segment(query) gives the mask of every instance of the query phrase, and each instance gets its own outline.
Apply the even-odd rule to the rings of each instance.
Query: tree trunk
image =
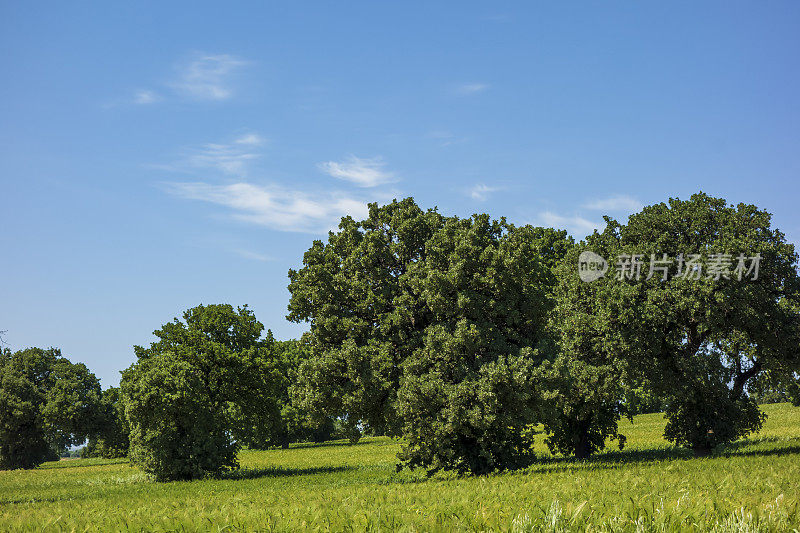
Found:
[[[285,423],[283,423],[280,432],[280,444],[282,449],[288,449],[290,445],[290,438],[289,431]]]
[[[711,455],[712,450],[711,446],[697,445],[693,447],[693,453],[695,458],[707,457]]]
[[[577,459],[587,459],[590,455],[590,448],[588,431],[589,427],[589,421],[581,421],[579,424],[579,428],[577,436],[577,440],[575,450],[575,455]]]

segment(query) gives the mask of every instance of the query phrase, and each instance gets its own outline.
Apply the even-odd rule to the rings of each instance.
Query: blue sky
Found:
[[[279,339],[298,336],[304,327],[286,322],[287,269],[300,265],[303,252],[344,214],[363,215],[366,203],[414,195],[420,205],[463,216],[482,211],[516,222],[563,227],[579,238],[601,223],[603,213],[621,218],[644,205],[703,191],[732,201],[753,203],[774,213],[774,222],[794,243],[800,241],[800,132],[800,3],[724,2],[437,3],[429,2],[246,3],[158,2],[121,3],[5,2],[0,7],[0,241],[0,327],[10,348],[58,345],[71,360],[85,362],[108,387],[134,359],[132,345],[149,343],[153,330],[198,303],[248,304]]]

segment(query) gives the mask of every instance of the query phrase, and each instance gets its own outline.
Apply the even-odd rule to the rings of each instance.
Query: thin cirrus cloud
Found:
[[[185,150],[181,159],[176,162],[165,165],[155,165],[156,168],[173,171],[190,172],[199,169],[211,169],[230,176],[245,176],[250,164],[261,156],[258,149],[266,143],[266,139],[255,133],[245,133],[228,142],[207,143],[195,148]]]
[[[484,201],[488,199],[491,194],[500,190],[500,188],[488,186],[484,184],[476,184],[468,190],[468,194],[473,200],[480,201]]]
[[[367,200],[342,193],[334,192],[315,194],[289,189],[275,185],[263,186],[242,182],[230,184],[218,185],[201,182],[189,182],[187,183],[169,183],[164,185],[167,192],[180,198],[205,202],[228,208],[230,217],[238,221],[282,231],[317,233],[323,233],[335,227],[341,217],[347,215],[363,219],[368,213]]]
[[[640,201],[630,196],[624,195],[615,196],[603,199],[599,199],[588,202],[583,206],[585,209],[601,211],[616,212],[633,212],[641,210],[643,205]]]
[[[233,55],[223,54],[217,55],[205,55],[198,57],[179,67],[178,79],[170,84],[175,91],[184,96],[191,99],[205,101],[217,101],[229,99],[234,93],[232,76],[249,62]]]
[[[273,258],[264,254],[241,248],[237,248],[232,250],[233,253],[243,258],[256,261],[263,262],[268,262],[273,260]]]
[[[435,140],[440,146],[445,147],[465,142],[469,139],[462,137],[458,137],[453,133],[446,130],[436,130],[428,132],[423,136],[427,139]]]
[[[397,181],[393,173],[384,170],[385,164],[381,158],[364,159],[352,156],[342,162],[329,161],[320,163],[319,168],[332,177],[353,183],[361,187],[373,187]]]
[[[456,86],[454,92],[459,95],[471,95],[480,93],[485,91],[489,88],[489,84],[472,82],[473,83],[463,83]]]
[[[158,91],[148,88],[135,91],[132,97],[107,104],[104,107],[114,107],[121,104],[150,105],[175,98],[194,101],[220,101],[227,100],[233,97],[236,91],[235,76],[244,67],[250,63],[246,60],[229,54],[218,54],[214,55],[200,55],[181,64],[176,68],[177,72],[174,78]]]
[[[133,103],[139,105],[147,105],[156,103],[162,100],[162,98],[159,94],[154,91],[150,90],[141,90],[136,92],[133,98]]]

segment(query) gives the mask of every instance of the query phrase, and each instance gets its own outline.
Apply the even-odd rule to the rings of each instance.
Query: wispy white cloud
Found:
[[[170,84],[175,90],[184,96],[197,100],[225,100],[231,97],[234,91],[231,76],[249,62],[235,56],[224,54],[199,56],[198,57],[179,67],[179,78]]]
[[[501,188],[488,186],[484,184],[476,184],[467,191],[469,196],[473,199],[479,201],[483,201],[487,200],[490,194],[498,191],[502,189]]]
[[[634,212],[642,209],[643,205],[639,200],[627,195],[619,195],[603,199],[598,199],[588,202],[583,206],[585,209],[611,212],[618,211]]]
[[[273,259],[269,256],[256,252],[250,250],[237,248],[231,251],[236,254],[243,258],[257,261],[264,262],[272,261]]]
[[[159,102],[162,98],[159,94],[151,90],[140,90],[135,93],[133,99],[133,103],[139,105],[147,105]]]
[[[260,146],[265,143],[265,139],[259,135],[254,133],[250,133],[241,136],[234,140],[234,144],[242,146]]]
[[[566,229],[573,237],[581,238],[592,233],[596,229],[600,228],[603,224],[582,217],[578,215],[565,216],[549,211],[544,211],[538,215],[534,223],[544,226],[559,229]]]
[[[364,218],[368,213],[367,200],[340,192],[314,194],[273,185],[261,186],[243,182],[224,185],[218,185],[200,182],[169,183],[164,186],[169,193],[181,198],[206,202],[228,208],[233,219],[243,222],[283,231],[322,233],[336,226],[340,218],[345,215],[350,215],[356,218]]]
[[[148,105],[172,99],[176,97],[199,101],[219,101],[231,98],[235,91],[235,75],[250,61],[228,54],[217,54],[215,55],[200,55],[177,66],[177,74],[172,80],[164,83],[160,90],[154,90],[150,88],[140,89],[127,96],[102,104],[106,108],[111,108],[123,105]]]
[[[473,83],[464,83],[460,84],[455,87],[455,93],[461,95],[470,95],[480,93],[485,91],[489,88],[489,84],[472,82]]]
[[[326,173],[335,178],[351,182],[361,187],[373,187],[392,182],[397,181],[392,173],[383,169],[385,165],[381,158],[364,159],[352,156],[346,160],[341,162],[330,161],[321,163],[318,166]]]
[[[239,136],[228,142],[222,143],[207,143],[195,148],[185,150],[182,159],[176,162],[165,165],[156,165],[157,168],[173,171],[189,171],[199,169],[213,169],[227,175],[238,176],[243,176],[247,174],[248,165],[261,156],[258,149],[266,143],[266,139],[255,133],[248,133]]]
[[[125,106],[136,105],[151,105],[160,102],[164,99],[162,95],[155,91],[147,89],[141,89],[136,91],[132,91],[122,97],[106,101],[100,105],[105,109],[111,109]]]
[[[468,139],[464,137],[458,137],[452,132],[445,130],[434,130],[425,134],[425,138],[434,140],[439,142],[442,147],[466,142]]]

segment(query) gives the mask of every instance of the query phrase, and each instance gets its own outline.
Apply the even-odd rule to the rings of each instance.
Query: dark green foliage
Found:
[[[44,425],[39,408],[42,398],[41,394],[30,380],[20,373],[9,367],[3,367],[0,371],[0,469],[23,468],[32,468],[49,459],[54,452],[45,439]]]
[[[688,391],[689,395],[678,401],[673,401],[668,407],[665,414],[667,420],[664,435],[668,440],[678,445],[691,448],[696,456],[705,456],[718,445],[725,444],[760,430],[766,417],[759,409],[757,403],[751,399],[743,396],[733,399],[726,387],[712,386],[711,390],[695,387]]]
[[[350,438],[357,442],[357,437],[352,433],[337,431],[335,419],[331,416],[318,413],[313,417],[293,403],[290,391],[292,386],[297,383],[299,370],[302,364],[309,359],[311,355],[309,346],[300,341],[294,340],[275,342],[276,359],[280,362],[281,370],[277,379],[279,391],[278,401],[281,406],[280,416],[282,429],[283,441],[273,443],[284,445],[291,442],[299,442],[308,441],[317,443],[326,441],[336,438]]]
[[[97,433],[101,417],[100,399],[102,392],[98,379],[81,363],[73,364],[64,358],[59,358],[54,365],[51,377],[52,383],[46,395],[46,400],[41,408],[49,441],[56,450],[84,443],[88,437]]]
[[[601,282],[585,283],[577,276],[577,265],[581,247],[574,247],[567,252],[555,269],[558,282],[554,288],[555,306],[549,325],[549,332],[558,349],[558,358],[545,362],[538,370],[541,391],[539,416],[548,434],[547,443],[551,451],[575,456],[582,459],[604,448],[607,438],[617,439],[620,447],[624,446],[625,438],[617,433],[617,425],[623,410],[621,402],[625,390],[626,372],[625,361],[604,349],[603,336],[609,331],[601,320],[603,301],[597,290]]]
[[[286,446],[290,441],[282,411],[288,402],[288,394],[287,390],[295,364],[293,360],[297,355],[282,342],[275,341],[272,332],[268,330],[265,338],[254,343],[255,350],[254,355],[249,355],[241,362],[253,371],[255,378],[243,385],[248,390],[247,394],[232,394],[228,403],[229,414],[233,421],[233,432],[236,439],[243,445],[257,449],[263,449],[277,445]]]
[[[520,432],[533,421],[533,368],[541,357],[537,349],[553,348],[543,331],[551,304],[550,292],[554,281],[552,267],[571,245],[564,233],[525,226],[518,228],[482,215],[468,219],[446,218],[433,211],[423,212],[410,198],[381,207],[370,205],[369,219],[359,222],[344,218],[337,233],[330,233],[327,245],[317,240],[304,257],[304,268],[290,272],[290,320],[311,322],[307,339],[313,356],[300,367],[298,383],[292,389],[297,405],[311,416],[339,417],[351,432],[363,427],[374,434],[404,435],[408,443],[401,458],[409,465],[477,472],[512,466],[525,460],[529,447]]]
[[[756,403],[761,404],[790,402],[796,405],[800,406],[800,375],[791,376],[791,375],[782,374],[773,375],[770,371],[765,371],[755,377],[752,381],[748,383],[747,390],[748,394]]]
[[[398,393],[398,403],[407,443],[401,457],[410,466],[423,466],[433,471],[443,468],[476,473],[518,466],[529,459],[530,443],[523,434],[523,429],[535,421],[533,369],[542,359],[537,349],[545,340],[545,325],[551,305],[549,297],[551,271],[541,259],[542,230],[526,226],[518,228],[503,221],[493,221],[486,215],[477,215],[470,219],[450,218],[426,245],[426,260],[415,265],[408,282],[419,296],[418,305],[429,310],[431,324],[426,327],[422,346],[403,363],[404,377]]]
[[[344,419],[353,431],[362,424],[373,434],[400,435],[395,402],[401,374],[400,365],[421,343],[421,332],[431,319],[429,310],[419,305],[418,296],[406,280],[415,263],[425,258],[426,243],[443,222],[443,217],[433,210],[423,211],[410,198],[383,206],[370,205],[368,219],[358,222],[348,217],[342,219],[338,232],[329,234],[328,244],[316,240],[304,256],[302,269],[289,271],[291,297],[288,318],[296,322],[307,321],[312,325],[308,340],[313,356],[301,366],[293,392],[296,407],[319,420],[330,417]]]
[[[619,400],[620,390],[619,373],[611,365],[605,366],[594,365],[574,356],[561,355],[552,364],[545,362],[537,371],[537,384],[540,390],[539,405],[539,416],[548,434],[546,442],[551,452],[574,456],[580,459],[584,459],[605,447],[607,439],[616,439],[621,450],[626,442],[625,436],[619,434],[617,429],[622,410]]]
[[[343,430],[337,431],[337,422],[330,418],[325,418],[316,425],[310,423],[307,416],[290,405],[288,403],[281,412],[281,417],[284,422],[286,430],[286,442],[311,442],[320,443],[334,439],[347,438],[351,438]]]
[[[273,359],[272,339],[261,340],[263,326],[246,306],[235,309],[229,305],[202,305],[184,312],[183,322],[176,319],[153,333],[160,339],[148,348],[134,347],[139,361],[123,373],[122,388],[126,417],[130,426],[131,460],[160,479],[190,479],[216,474],[236,466],[236,452],[241,442],[261,437],[255,430],[273,430],[279,415],[275,374],[281,369]]]
[[[91,457],[114,458],[124,457],[128,455],[129,447],[129,428],[120,396],[120,389],[116,387],[111,387],[103,391],[101,399],[101,409],[100,420],[97,434],[89,438],[87,445],[81,450],[81,457]]]
[[[82,364],[73,364],[63,357],[58,349],[31,348],[12,353],[6,349],[0,357],[0,468],[32,468],[44,461],[58,458],[58,452],[72,445],[80,444],[97,431],[99,418],[101,389],[97,378]]]
[[[674,384],[675,388],[665,414],[667,421],[664,434],[668,440],[682,446],[692,448],[696,456],[708,455],[718,445],[725,444],[761,429],[765,416],[759,410],[757,402],[740,391],[733,390],[729,385],[734,378],[731,369],[725,366],[717,354],[706,348],[705,354],[702,350],[694,361],[696,369],[684,382]]]
[[[666,399],[670,421],[667,437],[704,455],[713,446],[754,431],[761,425],[745,395],[749,382],[766,370],[777,379],[791,383],[800,369],[800,326],[798,300],[800,281],[797,271],[797,254],[781,232],[771,227],[771,215],[750,205],[729,206],[725,201],[699,193],[686,202],[676,199],[644,208],[624,225],[607,218],[607,229],[588,238],[585,247],[615,262],[619,254],[643,254],[643,277],[639,280],[617,280],[610,276],[591,283],[571,282],[564,299],[576,312],[561,326],[562,340],[570,350],[596,358],[617,361],[623,382],[632,382],[631,377],[642,378],[656,395]],[[660,258],[663,253],[673,256],[698,253],[707,265],[711,254],[761,255],[759,279],[714,278],[689,279],[677,276],[677,262],[670,267],[668,281],[662,281],[660,273],[647,281],[651,253]]]
[[[263,404],[266,410],[253,416],[252,409],[249,415],[236,404],[231,405],[233,415],[238,421],[237,439],[250,448],[263,449],[275,446],[288,447],[289,443],[305,441],[323,442],[334,438],[334,420],[323,415],[311,416],[293,405],[289,391],[291,386],[297,381],[299,366],[309,358],[309,349],[301,342],[296,340],[282,341],[275,341],[269,330],[262,347],[270,356],[263,359],[271,376],[273,396]]]
[[[408,369],[399,393],[398,408],[404,422],[405,442],[399,457],[409,467],[424,467],[431,473],[441,469],[478,474],[525,465],[532,457],[532,443],[525,429],[534,419],[532,369],[532,353],[523,350],[518,356],[501,356],[474,366],[466,362],[476,356],[468,347],[477,330],[461,331],[452,336],[440,330],[431,333],[430,345],[409,367],[423,363],[425,368]]]
[[[660,413],[665,411],[667,406],[666,401],[660,396],[655,394],[650,387],[643,383],[623,385],[623,393],[622,408],[625,415],[630,416],[634,416],[640,414]]]
[[[185,360],[170,353],[162,353],[156,356],[144,358],[123,373],[122,390],[125,400],[125,411],[130,424],[130,460],[160,481],[198,479],[238,467],[236,456],[239,449],[238,443],[234,442],[229,429],[230,421],[210,393],[203,371]]]

